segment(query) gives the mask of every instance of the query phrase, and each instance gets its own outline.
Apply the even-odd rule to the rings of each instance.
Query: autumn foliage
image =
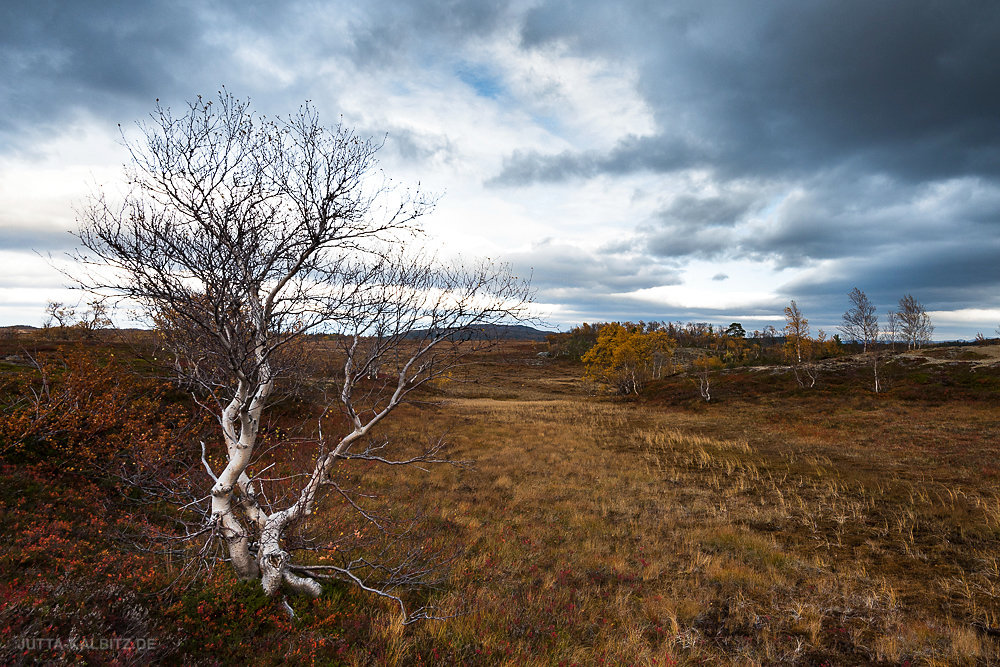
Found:
[[[82,471],[100,463],[103,467],[124,457],[141,459],[149,463],[173,457],[180,445],[179,430],[192,427],[192,412],[167,396],[173,389],[168,383],[140,376],[116,358],[113,351],[99,352],[77,345],[38,355],[24,354],[21,369],[5,376],[6,407],[0,414],[0,456],[8,460],[57,462],[65,471]]]
[[[614,387],[620,394],[639,393],[647,382],[661,378],[671,367],[671,360],[677,343],[665,331],[655,326],[645,326],[628,322],[606,324],[601,328],[595,345],[582,356],[588,378]]]

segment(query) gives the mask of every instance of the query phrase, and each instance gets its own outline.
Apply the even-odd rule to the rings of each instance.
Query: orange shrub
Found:
[[[141,377],[116,358],[112,351],[103,357],[82,347],[72,347],[38,360],[34,367],[14,374],[8,378],[5,404],[0,415],[0,457],[17,460],[46,460],[61,464],[67,471],[79,470],[99,462],[108,462],[124,452],[154,459],[173,455],[177,445],[177,430],[191,422],[190,411],[182,405],[169,403],[165,394],[172,388],[162,381]]]

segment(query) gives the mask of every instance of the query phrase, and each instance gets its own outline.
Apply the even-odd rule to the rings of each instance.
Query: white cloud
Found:
[[[682,284],[656,287],[635,291],[626,296],[658,304],[663,308],[741,312],[760,310],[779,311],[784,306],[782,297],[776,290],[779,274],[757,263],[746,261],[711,262],[707,261],[692,261],[685,264]],[[716,280],[720,267],[724,267],[729,280]]]
[[[610,148],[621,138],[631,135],[640,136],[653,133],[656,129],[652,110],[637,89],[639,68],[627,60],[614,61],[601,57],[582,57],[572,54],[565,46],[558,44],[527,50],[520,49],[516,34],[483,45],[483,52],[504,74],[504,80],[520,108],[531,115],[536,123],[547,128],[566,142],[563,148]],[[530,145],[533,149],[545,151],[544,146]]]
[[[965,324],[995,326],[1000,325],[1000,309],[985,309],[972,308],[948,311],[944,310],[927,311],[935,325],[948,325]]]

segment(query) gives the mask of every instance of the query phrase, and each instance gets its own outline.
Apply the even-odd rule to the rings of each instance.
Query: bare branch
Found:
[[[268,119],[254,112],[249,102],[222,91],[216,100],[195,99],[178,115],[158,104],[148,122],[139,124],[140,141],[125,141],[132,159],[126,174],[130,189],[120,202],[98,193],[81,213],[79,261],[86,270],[78,284],[97,294],[129,303],[155,328],[158,344],[176,380],[217,423],[216,445],[199,440],[201,448],[168,484],[148,468],[122,474],[143,479],[151,494],[177,503],[176,542],[209,540],[189,553],[199,571],[219,560],[218,546],[241,577],[259,579],[269,595],[282,589],[316,595],[317,582],[294,575],[286,547],[326,492],[338,494],[362,519],[388,535],[386,520],[357,501],[366,494],[349,491],[332,474],[359,462],[392,466],[465,465],[440,454],[442,440],[418,454],[392,455],[389,443],[371,444],[374,433],[394,411],[490,342],[479,334],[499,324],[525,321],[532,294],[529,285],[501,263],[443,264],[408,243],[437,199],[418,191],[400,191],[380,175],[376,155],[383,142],[361,137],[342,125],[324,127],[309,103],[286,118]],[[288,398],[289,412],[317,420],[314,433],[303,428],[296,439],[269,432],[271,407]],[[420,577],[362,559],[340,573],[366,590],[392,597],[391,589],[370,587],[352,569],[395,573],[389,579],[415,585]],[[49,310],[54,321],[67,314],[58,305]],[[423,608],[405,619],[432,617]],[[335,386],[337,410],[325,396]]]

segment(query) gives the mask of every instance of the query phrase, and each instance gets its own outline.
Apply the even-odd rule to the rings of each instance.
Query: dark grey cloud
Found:
[[[875,179],[876,183],[864,183],[850,175],[847,179],[822,177],[810,180],[792,191],[776,204],[766,224],[749,232],[733,250],[735,255],[761,259],[773,259],[780,267],[801,266],[813,260],[822,260],[874,252],[901,242],[896,217],[904,213],[913,216],[916,212],[919,189]],[[911,218],[905,221],[910,230],[908,236],[912,241],[915,234],[935,234],[929,221]]]
[[[995,175],[1000,167],[1000,70],[993,65],[1000,59],[1000,5],[970,0],[942,3],[935,0],[873,3],[861,0],[817,2],[781,1],[764,5],[723,0],[676,2],[662,9],[649,2],[582,3],[565,1],[543,3],[528,14],[521,35],[528,48],[560,42],[579,53],[619,58],[626,55],[639,66],[641,92],[655,113],[659,129],[653,136],[626,140],[604,155],[514,155],[496,180],[500,183],[520,182],[528,173],[543,181],[600,172],[677,170],[679,162],[694,167],[708,167],[724,175],[793,174],[844,163],[918,180],[982,173]]]
[[[402,3],[388,0],[365,3],[365,12],[351,21],[349,33],[350,46],[348,53],[357,66],[364,68],[379,68],[397,64],[400,59],[411,60],[415,52],[426,58],[448,58],[447,45],[492,33],[513,20],[509,12],[508,2],[493,0],[471,2],[456,0],[423,0]]]
[[[942,242],[930,247],[901,248],[883,255],[847,260],[835,274],[808,277],[784,285],[781,291],[792,297],[808,298],[818,303],[844,303],[842,308],[834,307],[839,313],[846,309],[846,294],[854,285],[864,290],[875,303],[884,306],[894,305],[903,294],[911,293],[932,310],[947,310],[984,307],[983,291],[993,289],[1000,281],[1000,238],[980,238],[976,239],[956,239],[951,242]]]
[[[641,227],[640,232],[644,234],[644,245],[650,255],[661,258],[715,258],[730,250],[735,245],[731,230],[714,226],[699,227],[693,224],[673,224],[664,228],[656,230]]]
[[[389,127],[381,130],[386,133],[386,139],[383,149],[395,154],[404,161],[412,163],[420,163],[434,159],[449,160],[454,156],[455,150],[448,137],[415,132],[408,128]],[[361,135],[369,134],[378,135],[374,128],[370,131],[358,130]]]
[[[653,220],[637,227],[638,239],[637,246],[655,258],[679,258],[686,257],[711,258],[733,253],[738,247],[738,242],[734,234],[734,227],[745,222],[752,213],[764,205],[756,193],[737,190],[726,190],[719,194],[704,195],[680,194],[659,211]]]
[[[723,195],[698,196],[685,193],[677,197],[662,211],[661,216],[666,220],[674,222],[694,223],[705,225],[732,227],[742,220],[752,209],[755,203],[754,197],[743,192]]]
[[[779,205],[767,224],[752,230],[740,242],[736,254],[757,259],[771,259],[779,266],[805,266],[817,260],[840,260],[846,265],[865,267],[881,265],[885,258],[898,255],[901,262],[923,263],[932,256],[962,265],[964,252],[973,256],[997,240],[1000,221],[1000,184],[977,179],[965,179],[936,183],[915,184],[890,180],[880,176],[862,177],[821,179],[796,192]],[[992,281],[997,272],[987,271],[981,275]],[[956,265],[954,275],[960,275],[965,267]]]
[[[535,151],[515,151],[506,158],[501,172],[486,182],[490,186],[517,186],[540,182],[558,182],[573,178],[590,178],[602,174],[621,175],[644,170],[661,173],[668,173],[711,164],[709,158],[682,138],[660,136],[654,137],[641,137],[631,136],[621,140],[612,150],[605,152],[590,151],[584,152],[565,151],[556,155],[545,155]]]
[[[148,112],[155,97],[165,97],[183,87],[186,95],[193,96],[190,86],[215,77],[198,75],[207,68],[225,62],[225,55],[206,40],[205,23],[197,16],[196,4],[183,1],[168,3],[103,2],[99,4],[40,0],[28,3],[8,2],[0,11],[0,148],[12,144],[25,149],[24,135],[50,131],[79,112],[126,121]]]
[[[866,262],[903,249],[906,257],[921,253],[933,254],[937,248],[950,245],[966,246],[972,251],[998,237],[1000,230],[1000,183],[982,178],[967,178],[940,182],[916,183],[895,180],[879,174],[850,174],[840,170],[777,188],[767,184],[730,191],[723,187],[720,194],[705,198],[683,195],[638,227],[629,247],[655,258],[713,258],[746,259],[768,262],[777,268],[806,267],[820,260],[849,261],[864,258]]]

